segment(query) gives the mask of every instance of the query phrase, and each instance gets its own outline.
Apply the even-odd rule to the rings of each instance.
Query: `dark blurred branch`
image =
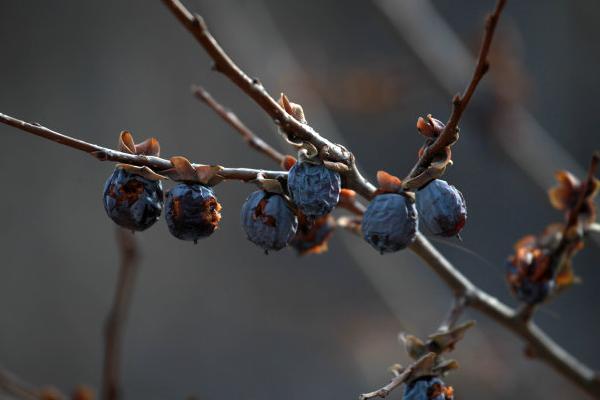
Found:
[[[252,132],[232,111],[226,108],[218,102],[201,86],[193,86],[192,90],[195,96],[209,106],[212,110],[237,131],[238,131],[247,144],[259,152],[265,155],[276,162],[281,163],[284,159],[284,155],[278,151]]]
[[[347,169],[341,173],[345,179],[345,186],[356,191],[364,197],[368,199],[372,198],[376,188],[362,176],[356,166],[353,154],[342,146],[334,143],[323,137],[310,126],[299,121],[291,115],[270,95],[259,81],[251,78],[237,66],[219,44],[209,31],[206,24],[201,16],[192,14],[179,0],[162,0],[177,18],[197,40],[214,62],[214,69],[220,72],[228,78],[261,107],[287,135],[289,140],[296,142],[300,141],[312,144],[317,150],[321,159],[330,162],[343,164]]]
[[[6,393],[19,399],[26,400],[40,400],[39,390],[35,389],[29,384],[22,381],[12,373],[0,367],[0,389]]]
[[[64,400],[68,398],[56,388],[52,387],[37,388],[30,384],[23,381],[12,373],[0,367],[0,398],[4,399],[2,392],[6,393],[12,397],[23,400]],[[89,396],[88,400],[93,400],[93,398]],[[73,400],[77,400],[74,394]]]
[[[133,233],[117,227],[116,237],[120,253],[120,264],[117,284],[112,307],[107,318],[105,328],[105,347],[102,386],[102,398],[106,400],[115,400],[121,398],[121,379],[120,375],[121,363],[121,350],[124,327],[130,305],[139,263],[139,251]]]
[[[458,321],[465,310],[467,306],[467,299],[463,296],[459,296],[455,298],[451,307],[439,328],[438,331],[447,331],[453,328]]]
[[[444,129],[433,143],[426,147],[423,153],[408,175],[407,179],[416,177],[424,171],[431,163],[434,157],[448,146],[454,144],[458,138],[458,124],[472,97],[480,81],[489,69],[488,55],[496,27],[501,13],[506,3],[506,0],[498,0],[494,11],[487,17],[485,25],[485,31],[474,71],[470,81],[462,95],[459,94],[455,95],[452,102],[453,108],[451,115]]]
[[[148,167],[158,173],[174,168],[171,161],[159,157],[142,155],[136,155],[122,152],[83,141],[51,130],[36,123],[29,123],[4,114],[0,113],[0,122],[12,126],[21,130],[90,154],[100,161],[110,161]],[[258,174],[262,174],[264,178],[276,179],[279,178],[284,178],[288,175],[286,171],[272,171],[243,168],[229,168],[225,167],[219,171],[217,175],[226,180],[232,180],[251,181],[256,179]],[[201,166],[201,164],[191,164],[195,167]]]

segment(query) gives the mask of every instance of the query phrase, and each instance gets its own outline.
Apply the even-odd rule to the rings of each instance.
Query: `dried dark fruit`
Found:
[[[448,386],[440,379],[436,377],[425,377],[412,382],[406,385],[404,391],[403,400],[454,400],[454,391],[452,387]]]
[[[423,224],[429,231],[435,235],[450,237],[458,235],[466,223],[467,213],[465,201],[460,191],[443,180],[435,179],[421,189],[416,194],[416,204],[420,219]]]
[[[543,302],[554,289],[553,272],[551,269],[551,258],[548,250],[544,248],[535,236],[530,235],[525,237],[515,244],[515,254],[509,258],[507,266],[507,280],[514,295],[521,301],[528,304],[535,304]]]
[[[310,218],[316,218],[327,214],[331,212],[338,202],[341,188],[341,179],[339,173],[331,170],[320,164],[315,164],[306,161],[296,162],[289,172],[288,179],[288,189],[293,201],[298,207],[301,212]]]
[[[391,193],[377,195],[370,203],[363,217],[362,226],[362,232],[365,240],[381,253],[392,252],[398,251],[405,248],[415,240],[418,227],[418,214],[414,203],[408,198],[401,194]]]
[[[104,208],[108,216],[116,223],[125,228],[136,231],[142,231],[153,225],[159,218],[161,214],[163,206],[163,194],[162,185],[159,180],[152,180],[118,167],[107,180],[104,186],[103,199]]]
[[[209,236],[217,229],[221,216],[220,212],[221,206],[218,202],[212,189],[204,185],[193,183],[179,183],[166,194],[166,211],[165,216],[170,233],[178,239],[194,241],[196,243],[198,239],[204,238]]]
[[[335,220],[330,214],[320,217],[314,220],[307,218],[301,213],[299,213],[298,220],[298,229],[290,244],[300,255],[313,254],[318,254],[327,251],[328,247],[327,243],[332,234],[335,227]]]
[[[261,247],[266,251],[273,250],[279,250],[287,246],[296,232],[298,225],[298,220],[285,197],[281,195],[260,190],[252,193],[246,200],[242,207],[241,214],[241,219],[243,227],[249,240],[255,244]]]

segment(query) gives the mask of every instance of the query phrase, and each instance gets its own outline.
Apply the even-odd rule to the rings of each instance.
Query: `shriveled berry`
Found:
[[[427,377],[416,380],[410,383],[405,386],[403,397],[403,400],[454,400],[454,391],[452,387],[448,386],[440,379],[436,377]]]
[[[554,286],[554,282],[546,279],[534,280],[532,276],[524,276],[515,265],[508,263],[507,270],[507,275],[510,288],[517,299],[528,304],[537,304],[543,302],[548,296],[551,293]]]
[[[320,164],[315,164],[308,162],[298,162],[289,170],[288,181],[288,189],[292,199],[302,213],[311,218],[319,217],[331,212],[338,202],[341,188],[341,179],[339,173],[331,170]]]
[[[412,243],[415,239],[418,228],[418,214],[414,203],[403,195],[394,193],[379,194],[370,202],[364,215],[361,228],[365,240],[381,253],[394,252],[403,249]]]
[[[103,197],[103,202],[104,208],[108,216],[117,224],[125,228],[136,231],[142,231],[153,225],[159,218],[161,214],[163,206],[163,192],[161,182],[148,179],[120,168],[116,168],[112,175],[108,178],[104,186]]]
[[[166,219],[169,230],[172,235],[182,240],[190,240],[196,243],[198,239],[204,238],[209,236],[217,229],[221,216],[220,212],[221,206],[218,202],[212,189],[203,185],[194,183],[180,183],[166,193]]]
[[[466,222],[467,213],[465,201],[460,191],[443,180],[435,179],[416,193],[416,203],[421,221],[432,234],[447,237],[455,236],[460,233]]]
[[[298,224],[298,220],[286,199],[281,195],[260,190],[252,193],[246,200],[242,207],[241,214],[241,219],[243,227],[249,240],[255,244],[261,247],[266,251],[271,250],[279,250],[286,247],[296,232]]]
[[[328,241],[332,234],[335,226],[335,221],[330,214],[325,215],[314,220],[308,218],[299,212],[298,221],[298,229],[290,244],[300,255],[311,254],[318,254],[326,251],[328,247]]]

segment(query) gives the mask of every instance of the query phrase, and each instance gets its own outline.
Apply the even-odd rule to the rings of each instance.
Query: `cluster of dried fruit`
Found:
[[[600,188],[600,182],[591,175],[586,180],[582,182],[567,171],[560,171],[555,175],[559,185],[549,190],[549,199],[554,208],[564,212],[566,222],[549,224],[540,235],[528,235],[519,240],[515,245],[515,253],[509,258],[507,268],[507,280],[513,293],[520,301],[532,305],[542,303],[561,290],[572,285],[579,280],[574,273],[572,265],[572,259],[576,253],[584,247],[584,237],[595,222],[596,215],[594,199]]]
[[[291,244],[301,253],[324,247],[335,225],[330,214],[338,204],[342,187],[340,174],[324,165],[318,158],[304,156],[290,167],[286,186],[277,181],[267,184],[259,179],[262,189],[254,192],[246,199],[241,211],[242,225],[249,240],[266,251],[281,249]],[[178,239],[195,241],[211,235],[218,228],[221,207],[210,185],[192,181],[186,174],[187,160],[179,158],[172,171],[160,171],[181,181],[164,195],[161,182],[165,177],[145,168],[119,164],[105,184],[103,200],[107,215],[119,225],[134,231],[145,231],[158,220],[164,207],[169,232]],[[445,236],[456,236],[464,225],[466,218],[465,202],[459,191],[442,180],[435,179],[417,192],[415,204],[415,193],[403,191],[401,185],[385,182],[385,178],[400,181],[384,173],[379,174],[382,188],[370,203],[363,217],[362,230],[365,239],[381,253],[397,251],[406,247],[414,240],[418,227],[418,215],[433,234]],[[120,141],[120,150],[139,155],[158,156],[160,150],[157,140],[151,139],[136,145],[129,133],[123,132]]]

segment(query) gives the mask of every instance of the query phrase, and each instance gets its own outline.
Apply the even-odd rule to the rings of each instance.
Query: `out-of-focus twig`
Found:
[[[263,140],[252,132],[237,116],[234,112],[226,108],[212,97],[209,92],[202,87],[196,85],[191,88],[195,96],[209,106],[212,110],[237,131],[238,131],[248,145],[276,162],[281,164],[285,156]]]
[[[133,233],[117,227],[116,237],[120,253],[120,264],[117,284],[112,307],[107,318],[105,328],[105,346],[102,385],[102,400],[115,400],[121,398],[121,381],[120,376],[122,339],[127,315],[130,305],[139,263],[139,251]]]
[[[40,398],[38,390],[33,388],[30,384],[24,382],[12,373],[0,367],[0,389],[6,393],[19,399],[26,400],[39,400]]]
[[[5,369],[0,366],[0,398],[3,399],[2,392],[6,393],[12,397],[22,400],[64,400],[68,398],[56,388],[51,386],[38,388],[33,385],[22,380],[14,374]],[[73,400],[79,400],[74,397]],[[93,400],[93,398],[89,398],[88,400]]]
[[[376,189],[371,183],[362,176],[356,165],[354,155],[344,147],[329,140],[321,135],[309,125],[297,119],[273,98],[266,90],[258,79],[249,77],[230,57],[220,45],[209,30],[203,18],[190,12],[179,0],[162,0],[172,13],[195,38],[214,62],[214,69],[221,73],[229,79],[249,97],[257,103],[275,122],[291,142],[310,144],[315,148],[320,158],[324,163],[336,166],[343,177],[347,188],[354,190],[367,199],[372,198]]]

